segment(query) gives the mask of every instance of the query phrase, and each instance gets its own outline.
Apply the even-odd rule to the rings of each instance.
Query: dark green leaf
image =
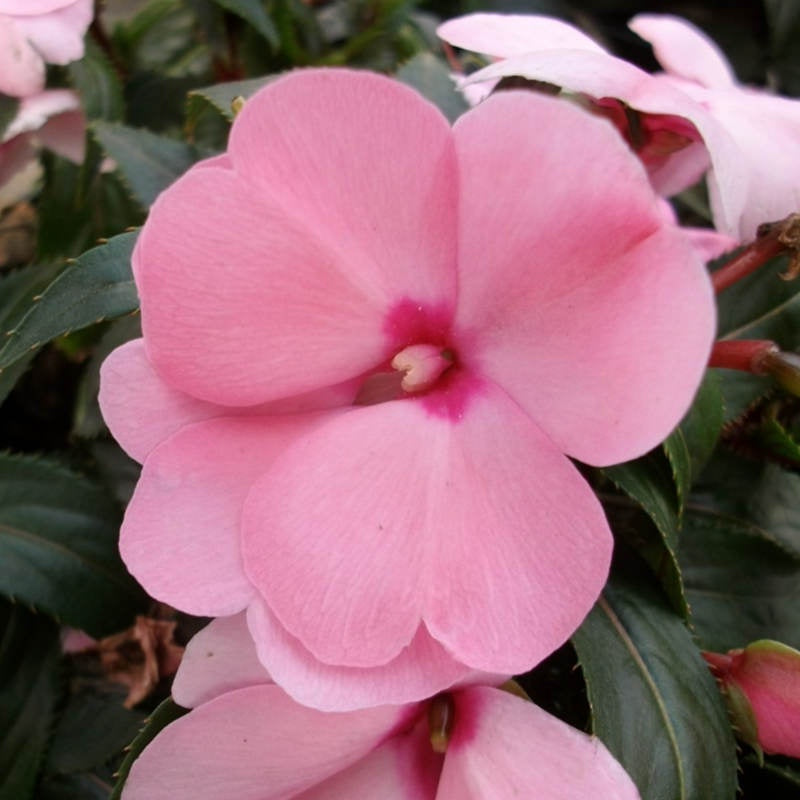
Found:
[[[762,447],[769,456],[788,466],[800,467],[800,445],[797,441],[795,431],[787,429],[777,417],[773,408],[762,422],[756,436],[757,444]]]
[[[267,41],[273,48],[277,48],[279,41],[278,32],[273,22],[267,14],[261,0],[214,0],[218,5],[239,16],[255,28]]]
[[[53,722],[53,716],[59,693],[59,663],[60,647],[58,629],[52,620],[5,601],[0,601],[0,732],[0,800],[33,800],[35,786],[43,761]]]
[[[118,120],[124,116],[124,102],[121,82],[102,49],[91,37],[87,37],[84,58],[69,65],[68,69],[71,82],[80,97],[86,115],[89,120],[103,119],[108,120]]]
[[[749,518],[783,546],[792,551],[796,559],[800,559],[800,497],[800,474],[782,469],[774,464],[766,464],[756,482],[751,484],[747,495],[749,503]]]
[[[162,730],[169,724],[187,713],[187,710],[174,703],[171,699],[167,699],[159,705],[147,721],[144,727],[134,740],[119,770],[119,777],[109,800],[120,800],[122,791],[133,763],[143,750],[156,736]]]
[[[449,70],[445,64],[430,53],[419,53],[400,68],[396,74],[397,79],[417,90],[421,94],[437,106],[452,123],[469,108],[463,96],[456,88]]]
[[[664,448],[668,459],[671,465],[676,486],[680,513],[682,513],[689,491],[714,450],[720,435],[724,418],[724,405],[717,375],[713,372],[708,372],[689,411],[676,429],[665,441]]]
[[[800,647],[800,563],[764,530],[747,521],[692,505],[687,508],[678,556],[691,609],[693,624],[703,649],[724,652],[763,638],[776,639],[796,648]]]
[[[677,548],[680,525],[677,502],[669,469],[663,456],[656,451],[648,455],[634,461],[602,469],[603,473],[644,509],[654,522],[669,549],[673,551]]]
[[[111,785],[94,773],[85,773],[77,775],[52,775],[44,778],[37,792],[36,800],[108,800],[111,789]]]
[[[138,232],[129,232],[118,236],[84,254],[59,275],[9,334],[0,354],[0,371],[57,337],[75,330],[134,311],[138,308],[138,299],[130,267],[130,256]]]
[[[132,128],[119,124],[100,121],[92,124],[92,131],[105,151],[116,163],[119,173],[137,201],[147,209],[159,194],[185,172],[199,158],[194,148],[182,142],[154,134],[146,130]]]
[[[736,793],[736,765],[735,744],[721,696],[686,627],[651,586],[631,571],[616,569],[602,597],[573,638],[585,678],[594,721],[594,730],[635,781],[644,800],[733,800]]]
[[[66,624],[82,629],[97,638],[127,626],[142,605],[143,595],[121,563],[117,550],[117,539],[121,515],[115,501],[102,489],[84,477],[46,460],[0,454],[0,592],[48,612]]]
[[[19,106],[19,99],[0,94],[0,141],[2,141],[3,134],[10,123],[16,116]]]
[[[233,101],[239,97],[246,99],[252,95],[261,88],[281,76],[278,74],[257,78],[232,82],[228,82],[189,91],[187,103],[187,125],[191,128],[206,108],[210,106],[227,119],[233,121],[234,113],[232,106]]]
[[[762,339],[775,340],[784,351],[800,348],[800,281],[784,281],[779,277],[787,268],[786,258],[779,258],[719,294],[718,302],[720,339]],[[725,419],[732,420],[739,416],[753,403],[774,387],[771,380],[731,370],[721,369],[717,371],[725,401]]]
[[[105,763],[118,754],[133,741],[141,727],[144,716],[141,712],[132,711],[123,707],[121,697],[102,697],[85,691],[71,696],[55,728],[45,768],[48,773],[65,774],[87,772]]]
[[[51,283],[61,266],[57,264],[45,265],[36,264],[18,269],[0,278],[0,332],[4,333],[15,328],[40,293]],[[12,367],[0,372],[0,404],[5,399],[29,364],[34,354],[32,352],[29,356],[20,358]]]

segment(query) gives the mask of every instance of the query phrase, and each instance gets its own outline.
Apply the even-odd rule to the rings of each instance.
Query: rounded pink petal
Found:
[[[0,0],[0,14],[24,16],[33,16],[47,14],[67,7],[79,3],[83,4],[86,0]]]
[[[571,25],[551,17],[532,15],[474,13],[446,21],[437,28],[437,35],[454,46],[500,58],[505,58],[535,51],[566,48],[605,52],[596,42]]]
[[[316,235],[345,259],[347,279],[359,285],[365,295],[395,300],[406,297],[430,306],[453,301],[455,290],[457,188],[455,156],[450,126],[440,111],[416,92],[392,79],[364,71],[322,69],[296,72],[270,84],[246,102],[231,131],[229,153],[235,170],[258,191],[272,197],[296,219],[305,219]]]
[[[321,661],[335,665],[371,667],[388,664],[412,641],[422,622],[457,661],[488,672],[511,674],[524,671],[564,642],[592,606],[606,578],[612,541],[598,501],[574,468],[505,394],[491,386],[475,387],[466,381],[450,386],[452,418],[431,397],[380,404],[343,414],[286,450],[277,465],[252,487],[243,514],[243,548],[247,573],[281,624]]]
[[[375,749],[409,717],[410,708],[386,706],[342,714],[328,714],[298,705],[276,685],[260,685],[229,692],[199,707],[166,727],[134,762],[122,795],[125,800],[282,800],[295,796],[356,763]]]
[[[244,500],[252,484],[268,468],[292,439],[303,434],[318,422],[318,415],[287,416],[271,418],[216,418],[185,427],[150,453],[125,516],[120,537],[120,552],[130,571],[152,596],[192,614],[210,616],[230,615],[244,609],[253,595],[253,590],[243,572],[240,545],[240,517]]]
[[[474,670],[452,658],[441,645],[430,636],[424,626],[420,627],[410,644],[394,659],[383,665],[366,668],[330,665],[319,661],[294,637],[283,628],[263,602],[255,601],[249,607],[247,617],[261,662],[282,688],[300,703],[326,711],[345,711],[386,703],[397,703],[422,700],[459,683],[479,678],[502,682],[503,677],[478,675]]]
[[[742,242],[755,238],[759,224],[780,220],[800,209],[800,101],[774,96],[754,90],[742,89],[707,94],[706,103],[715,120],[724,128],[737,147],[737,160],[721,159],[714,154],[714,169],[709,182],[709,192],[715,219],[721,216],[732,221],[729,226]],[[735,189],[744,184],[744,198]]]
[[[46,13],[34,14],[22,14],[16,18],[16,23],[22,33],[46,62],[56,64],[65,64],[83,57],[84,51],[84,36],[91,22],[93,14],[93,0],[76,0],[68,4],[60,4],[60,7]]]
[[[195,707],[225,693],[236,689],[273,682],[269,674],[258,658],[253,640],[248,630],[245,613],[232,616],[217,618],[195,635],[188,643],[172,686],[172,696],[179,705],[189,708]]]
[[[428,739],[427,722],[423,719],[409,731],[395,735],[355,764],[291,800],[350,800],[368,798],[379,800],[434,800],[443,758],[433,752]]]
[[[273,414],[292,414],[351,405],[362,382],[358,379],[254,407],[227,407],[199,400],[171,387],[157,375],[145,352],[144,340],[138,339],[120,346],[108,356],[101,367],[99,401],[105,422],[120,445],[135,460],[142,462],[153,448],[186,425],[191,423],[222,416],[263,416]]]
[[[46,90],[24,98],[21,102],[16,116],[5,130],[4,139],[8,139],[25,132],[31,132],[41,129],[50,118],[66,113],[80,110],[80,103],[77,94],[71,90],[61,89]]]
[[[16,97],[24,97],[38,92],[44,87],[45,69],[43,60],[28,41],[14,19],[0,16],[0,93]]]
[[[227,410],[217,405],[196,399],[171,387],[158,377],[147,357],[143,339],[138,339],[126,343],[114,350],[101,365],[99,403],[105,421],[114,437],[127,454],[141,463],[154,447],[188,424],[224,414]]]
[[[713,296],[706,271],[678,229],[665,221],[643,170],[610,126],[563,101],[526,94],[502,93],[460,119],[455,130],[462,171],[460,291],[457,321],[463,358],[510,393],[552,439],[571,456],[599,466],[638,457],[661,441],[682,417],[703,374],[714,335],[715,318]],[[496,202],[488,211],[480,201],[490,187]],[[509,151],[514,153],[515,170],[501,169]],[[505,136],[492,135],[502,123]],[[491,268],[487,270],[486,253],[492,253]]]
[[[735,77],[729,63],[720,49],[705,33],[686,20],[672,15],[638,14],[629,21],[628,27],[652,45],[657,59],[667,72],[710,88],[729,88],[735,85]]]
[[[149,356],[157,371],[173,386],[204,400],[230,405],[248,405],[342,382],[380,364],[397,353],[397,341],[384,327],[386,313],[400,301],[451,307],[455,291],[455,162],[449,127],[438,111],[407,88],[380,76],[338,70],[301,72],[274,82],[249,100],[235,121],[229,148],[232,169],[194,168],[157,199],[134,253],[134,269],[142,301],[143,328]]]
[[[578,798],[602,798],[606,800],[639,800],[639,793],[629,776],[599,740],[573,728],[529,702],[501,690],[485,687],[474,687],[454,693],[455,709],[454,733],[448,747],[435,800],[507,800],[513,797],[535,798],[539,800],[574,800]]]

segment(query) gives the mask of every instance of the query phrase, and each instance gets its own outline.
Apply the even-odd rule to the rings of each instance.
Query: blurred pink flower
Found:
[[[242,619],[217,619],[189,643],[174,686],[175,700],[195,709],[163,730],[134,762],[121,796],[125,800],[334,800],[375,797],[384,800],[509,800],[514,797],[560,800],[564,798],[602,797],[606,800],[636,800],[639,796],[630,778],[598,739],[583,734],[521,698],[489,686],[465,687],[424,702],[341,713],[326,713],[298,705],[272,682],[257,660]]]
[[[45,75],[45,63],[64,64],[82,58],[84,50],[83,38],[92,19],[93,11],[93,0],[0,0],[0,93],[16,97],[24,97],[38,92],[44,87]]]
[[[725,693],[729,708],[739,736],[750,745],[769,753],[775,753],[800,758],[800,652],[781,643],[769,640],[761,640],[750,644],[744,649],[731,650],[727,654],[703,653]]]
[[[141,300],[144,337],[113,352],[102,370],[101,404],[112,433],[145,467],[123,524],[120,547],[126,564],[153,596],[192,613],[221,617],[249,607],[248,620],[264,665],[291,695],[317,707],[341,709],[428,697],[475,671],[513,675],[526,670],[564,642],[589,611],[606,578],[613,539],[595,495],[565,455],[601,466],[641,455],[664,438],[683,415],[703,373],[714,333],[714,308],[707,274],[681,233],[666,219],[640,165],[607,124],[570,105],[526,92],[498,95],[462,117],[452,130],[438,110],[398,83],[369,73],[315,69],[277,80],[247,102],[234,123],[227,154],[196,166],[156,200],[132,259]]]
[[[4,188],[12,178],[34,160],[40,147],[45,147],[77,163],[83,162],[85,146],[85,119],[77,95],[73,92],[64,88],[40,92],[25,98],[20,103],[17,114],[6,129],[0,141],[0,207],[21,198],[25,191],[13,192],[8,197],[9,191]]]
[[[439,36],[454,45],[505,59],[469,76],[467,85],[514,75],[547,82],[592,97],[621,131],[626,129],[625,110],[618,101],[644,113],[632,138],[635,148],[648,166],[655,188],[668,197],[700,178],[710,161],[709,192],[716,227],[742,242],[753,238],[759,224],[780,219],[800,208],[800,102],[739,86],[724,56],[706,36],[685,20],[665,15],[636,15],[629,27],[652,44],[668,74],[653,76],[607,53],[588,37],[560,21],[547,18],[477,14],[451,20],[439,27]]]
[[[738,84],[732,69],[722,53],[708,37],[689,22],[673,16],[640,14],[631,20],[629,27],[653,46],[657,58],[667,72],[655,78],[686,93],[701,105],[735,143],[739,165],[718,163],[715,171],[717,186],[709,189],[720,193],[715,204],[728,227],[744,242],[754,238],[759,224],[779,220],[800,210],[800,101],[777,96],[764,90],[752,89]],[[731,187],[733,181],[741,181],[742,187]]]

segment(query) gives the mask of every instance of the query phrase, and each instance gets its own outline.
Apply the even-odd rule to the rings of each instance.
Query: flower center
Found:
[[[455,705],[452,696],[448,693],[443,693],[436,696],[429,702],[427,717],[430,743],[434,752],[439,753],[446,752],[452,734],[455,717]]]
[[[453,365],[455,358],[454,353],[449,349],[430,344],[415,344],[405,348],[394,357],[391,363],[392,367],[403,374],[400,388],[409,393],[415,393],[424,391],[432,387],[443,373]]]

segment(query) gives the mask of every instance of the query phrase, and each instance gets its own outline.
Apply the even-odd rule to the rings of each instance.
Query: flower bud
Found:
[[[739,737],[760,752],[784,754],[795,758],[800,757],[800,652],[779,642],[768,640],[761,640],[750,644],[745,649],[731,650],[725,655],[710,653],[703,654],[723,691]]]

